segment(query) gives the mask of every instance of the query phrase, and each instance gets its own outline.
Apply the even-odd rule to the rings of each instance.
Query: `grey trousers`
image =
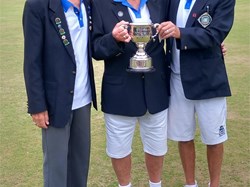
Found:
[[[43,168],[44,180],[44,187],[86,187],[88,174],[90,153],[90,112],[91,104],[83,107],[72,111],[71,117],[67,125],[63,128],[57,128],[51,127],[42,130],[42,142],[44,158]]]

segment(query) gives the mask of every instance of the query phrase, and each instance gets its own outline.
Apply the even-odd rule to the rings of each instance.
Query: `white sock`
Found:
[[[128,185],[123,186],[119,184],[119,187],[132,187],[130,182]]]
[[[152,183],[154,182],[149,181],[149,186],[152,187],[161,187],[161,181],[157,183]]]
[[[196,180],[194,185],[186,185],[183,187],[198,187]]]
[[[197,185],[195,184],[193,185],[186,185],[183,187],[197,187]]]

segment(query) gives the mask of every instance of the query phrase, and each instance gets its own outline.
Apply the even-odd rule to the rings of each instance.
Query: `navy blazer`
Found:
[[[25,4],[23,16],[23,28],[25,41],[24,46],[24,74],[28,100],[28,113],[33,114],[47,110],[49,114],[50,125],[56,127],[64,127],[68,122],[72,109],[73,95],[76,71],[76,65],[73,48],[67,23],[61,3],[61,0],[27,0]],[[93,105],[96,109],[96,96],[91,55],[90,39],[89,37],[88,46],[88,51],[89,73],[92,92]],[[91,13],[86,9],[90,6],[89,2],[85,0],[86,13]],[[60,27],[66,33],[63,33],[61,29],[59,32]],[[89,20],[88,23],[83,24],[89,24]]]
[[[155,67],[156,71],[152,73],[133,73],[125,71],[129,65],[130,58],[134,55],[137,50],[136,44],[131,41],[128,43],[116,42],[112,35],[112,31],[115,25],[122,20],[132,22],[128,12],[128,9],[120,3],[117,3],[112,0],[93,0],[93,31],[92,33],[93,57],[98,60],[104,60],[104,71],[102,83],[102,91],[101,100],[102,111],[106,113],[129,116],[142,116],[148,111],[153,114],[162,111],[168,107],[169,87],[169,75],[170,71],[168,61],[167,63],[162,41],[160,44],[158,38],[154,41],[151,41],[147,44],[146,49],[147,54],[152,57],[153,65]],[[168,6],[168,0],[148,0],[147,5],[152,23],[160,23],[165,20]]]
[[[196,0],[188,18],[185,28],[180,28],[181,38],[176,40],[178,49],[180,50],[180,65],[181,79],[183,86],[185,97],[192,100],[207,99],[217,97],[231,96],[231,94],[223,56],[221,49],[221,44],[228,34],[232,26],[234,18],[234,10],[235,0]],[[171,1],[171,6],[169,14],[169,20],[176,24],[176,18],[179,2],[179,0]],[[205,28],[198,22],[198,18],[207,11],[212,18],[211,23]],[[167,51],[168,58],[172,63],[172,48],[170,47]],[[168,46],[172,46],[173,38],[168,41]]]

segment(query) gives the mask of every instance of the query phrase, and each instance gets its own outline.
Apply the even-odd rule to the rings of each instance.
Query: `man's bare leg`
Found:
[[[149,177],[149,180],[154,183],[158,183],[161,182],[162,169],[163,167],[164,156],[154,156],[147,153],[145,153],[145,160],[148,173]]]
[[[207,155],[208,165],[210,177],[210,187],[219,187],[221,171],[222,164],[223,158],[224,149],[223,147],[223,143],[219,143],[221,144],[213,145],[207,145]]]
[[[114,171],[115,171],[118,181],[120,185],[125,186],[129,184],[131,180],[131,155],[129,155],[125,157],[120,159],[111,158],[112,163]]]
[[[194,185],[195,183],[195,148],[194,141],[192,140],[190,141],[184,142],[180,142],[178,143],[179,147],[179,152],[182,163],[183,168],[185,176],[187,186],[188,185]]]

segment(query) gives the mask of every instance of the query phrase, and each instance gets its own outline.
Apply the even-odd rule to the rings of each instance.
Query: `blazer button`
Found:
[[[75,72],[73,69],[72,74],[76,74],[76,70]]]
[[[142,79],[144,79],[144,75],[142,75]]]
[[[187,50],[187,46],[184,46],[184,49]]]
[[[171,50],[167,51],[170,53],[171,53]]]
[[[73,94],[75,92],[72,90],[71,89],[70,94]]]

